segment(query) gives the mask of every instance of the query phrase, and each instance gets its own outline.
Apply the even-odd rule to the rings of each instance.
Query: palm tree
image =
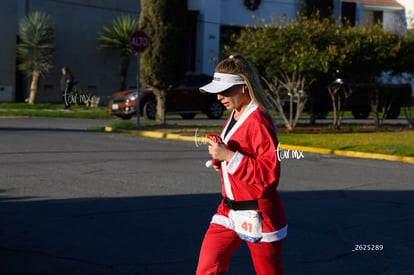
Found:
[[[27,75],[32,77],[30,89],[29,104],[34,104],[36,95],[38,88],[38,82],[40,77],[44,77],[53,67],[54,59],[54,52],[55,48],[54,41],[54,23],[49,15],[41,12],[32,12],[22,19],[19,24],[19,42],[17,45],[17,56],[19,60],[18,69],[26,73]]]
[[[98,39],[100,43],[98,47],[100,49],[116,49],[120,50],[120,63],[121,67],[120,82],[120,90],[124,90],[126,87],[126,77],[129,65],[129,60],[132,50],[129,43],[129,39],[132,33],[137,30],[138,26],[138,19],[133,18],[128,15],[122,15],[113,20],[106,25],[101,32],[98,33]]]

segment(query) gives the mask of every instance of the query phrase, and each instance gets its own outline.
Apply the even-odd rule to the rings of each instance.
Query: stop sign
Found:
[[[139,31],[136,31],[131,35],[129,40],[131,48],[132,48],[134,52],[142,53],[149,45],[150,41],[149,37],[144,33],[146,32],[141,31],[137,30]]]

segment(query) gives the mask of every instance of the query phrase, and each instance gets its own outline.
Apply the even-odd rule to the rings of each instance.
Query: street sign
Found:
[[[141,106],[140,101],[141,96],[140,89],[140,54],[138,53],[141,53],[146,50],[150,43],[150,40],[148,36],[143,31],[137,30],[130,36],[129,40],[130,46],[135,53],[136,53],[137,59],[137,113],[137,128],[141,127],[140,126],[140,110]]]
[[[137,30],[131,35],[129,40],[131,48],[132,48],[134,52],[139,53],[143,52],[149,45],[150,41],[149,37],[145,34],[145,32]]]

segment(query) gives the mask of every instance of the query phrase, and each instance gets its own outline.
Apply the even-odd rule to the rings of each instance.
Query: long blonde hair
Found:
[[[256,69],[245,57],[240,54],[233,54],[228,57],[220,62],[216,67],[215,71],[221,73],[236,74],[243,78],[247,85],[250,98],[258,105],[259,109],[267,112],[266,103],[266,99],[264,89],[260,81],[259,76]]]

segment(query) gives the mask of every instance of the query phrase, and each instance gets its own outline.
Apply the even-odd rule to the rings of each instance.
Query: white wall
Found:
[[[251,11],[244,5],[244,1],[236,0],[189,0],[188,5],[190,10],[199,10],[197,48],[196,71],[208,74],[213,74],[216,65],[219,61],[220,49],[220,26],[222,25],[243,27],[247,25],[255,25],[257,19],[264,19],[268,22],[277,18],[281,20],[295,18],[298,13],[300,5],[300,0],[274,0],[262,1],[257,10]]]
[[[288,18],[288,19],[295,18],[297,14],[298,10],[298,5],[297,1],[293,0],[278,0],[262,1],[257,10],[252,11],[245,7],[243,1],[237,0],[222,0],[221,3],[221,13],[220,20],[223,25],[230,25],[239,26],[254,25],[257,19],[264,19],[269,22],[273,18],[279,18],[282,20]]]
[[[377,22],[373,22],[373,18],[368,18],[368,16],[372,16],[374,11],[382,11],[383,15],[382,20],[383,28],[386,30],[396,31],[397,32],[402,33],[407,29],[404,12],[404,7],[387,6],[377,5],[368,5],[360,4],[362,5],[358,8],[362,8],[365,12],[365,16],[361,22],[361,20],[357,21],[363,24],[368,23],[368,25],[374,24]]]
[[[220,0],[207,0],[205,1],[198,1],[199,13],[200,11],[197,24],[197,38],[196,61],[196,71],[208,74],[212,74],[217,63],[217,59],[219,54],[220,32],[220,23],[221,5]]]
[[[404,11],[402,10],[385,10],[383,14],[383,23],[384,29],[396,31],[400,33],[404,33],[406,31],[407,27],[405,19]]]

